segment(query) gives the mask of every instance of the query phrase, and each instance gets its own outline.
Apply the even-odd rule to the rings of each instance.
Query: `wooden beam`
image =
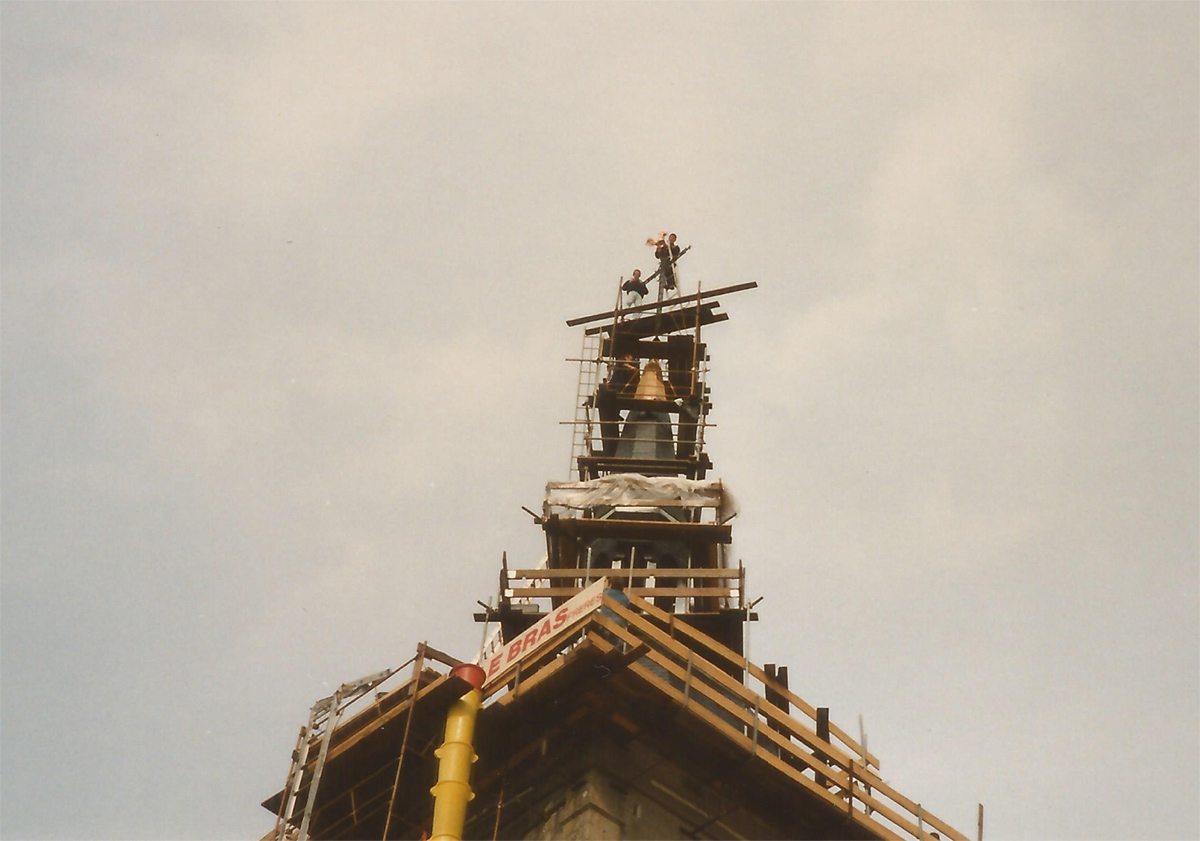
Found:
[[[697,457],[686,459],[635,459],[600,455],[578,456],[578,462],[582,467],[625,473],[635,472],[647,475],[673,475],[706,470],[712,466],[706,455],[702,454]]]
[[[732,597],[733,588],[721,587],[627,587],[624,592],[644,597],[662,597],[673,596],[690,598],[703,597]],[[582,587],[526,587],[522,588],[509,588],[510,598],[531,598],[572,596],[581,591]],[[607,569],[601,571],[623,579],[628,576],[628,570]],[[661,577],[686,577],[664,575]],[[593,574],[594,578],[599,576]]]
[[[691,523],[639,520],[613,519],[590,519],[567,517],[544,521],[544,528],[569,536],[585,538],[615,536],[631,539],[658,540],[711,541],[728,545],[732,540],[732,528],[731,524],[705,523]],[[659,502],[658,507],[670,507],[671,503]]]
[[[788,765],[772,753],[764,751],[755,751],[751,740],[712,712],[697,704],[687,706],[687,713],[702,720],[712,728],[747,751],[753,753],[755,757],[773,766],[816,797],[841,812],[846,807],[841,799],[806,777],[798,770]],[[630,671],[637,675],[660,692],[681,706],[683,699],[681,692],[663,681],[651,671],[637,663],[629,665]],[[849,818],[874,836],[883,835],[884,838],[902,841],[901,835],[855,811]],[[902,818],[899,825],[905,825]]]
[[[747,727],[753,727],[757,721],[746,702],[754,698],[751,692],[733,693],[743,701],[739,703],[727,695],[716,690],[706,681],[693,679],[688,682],[686,670],[661,652],[652,649],[646,656],[682,683],[689,682],[692,695],[703,695],[712,705],[720,707]],[[843,787],[848,784],[848,777],[815,754],[803,751],[790,741],[787,734],[759,729],[760,741],[768,739],[819,775],[822,771],[833,776]],[[632,645],[640,642],[636,634],[603,617],[597,617],[597,624]],[[700,657],[694,655],[691,661],[693,676],[699,673],[712,680],[720,670]]]
[[[633,312],[653,311],[659,305],[657,301],[618,311],[614,310],[568,320],[566,324],[571,327],[612,318],[620,312],[627,314]],[[758,287],[756,282],[747,282],[707,291],[702,293],[671,299],[670,305],[681,304],[712,297],[720,294],[733,293]]]
[[[937,829],[955,841],[967,841],[965,836],[941,820],[922,811],[916,824],[912,819],[921,807],[898,794],[868,769],[827,741],[818,739],[816,734],[772,704],[755,703],[755,709],[771,723],[780,722],[785,728],[782,733],[772,728],[757,728],[759,739],[770,741],[791,759],[760,750],[744,733],[699,704],[687,705],[689,712],[749,749],[759,758],[828,803],[836,804],[850,819],[874,833],[896,837],[889,828],[872,819],[871,811],[917,839],[929,839],[922,825]],[[595,628],[626,643],[631,653],[622,658],[627,669],[683,706],[687,698],[658,674],[634,661],[646,657],[707,702],[724,710],[744,727],[753,724],[748,704],[762,700],[719,668],[684,645],[650,621],[606,596],[602,604],[618,619],[609,619],[596,611],[580,619],[580,627]],[[539,684],[575,658],[561,656],[562,645],[554,645],[522,662],[525,688]],[[819,771],[842,790],[833,792],[800,773],[794,762]],[[602,651],[612,651],[612,647],[587,629],[587,643]],[[693,672],[703,676],[703,680],[688,680],[679,660],[690,660]],[[831,758],[827,765],[814,753],[806,753],[792,739]],[[868,812],[855,812],[853,800],[858,800]],[[885,796],[907,815],[879,799]],[[505,707],[520,699],[503,701]],[[676,623],[676,629],[684,629],[683,623]],[[494,692],[504,681],[497,681]],[[736,661],[745,665],[744,657]]]
[[[839,741],[850,750],[850,754],[843,752],[842,748],[829,742],[821,741],[820,748],[829,755],[831,760],[844,769],[849,769],[851,761],[855,763],[856,778],[913,815],[918,811],[919,805],[887,784],[868,766],[861,765],[853,759],[852,754],[863,755],[861,747],[846,735],[838,735]],[[691,636],[733,663],[746,668],[748,672],[765,683],[770,679],[762,669],[686,623],[674,622],[674,628],[686,636]],[[614,613],[639,629],[646,625],[653,629],[659,639],[676,645],[685,658],[687,649],[662,630],[606,597],[605,603]],[[922,810],[922,821],[955,841],[970,841],[965,835],[941,819]],[[647,612],[653,612],[669,622],[669,615],[628,591],[631,602]],[[777,683],[773,682],[773,688],[795,705],[812,708],[816,720],[816,709]],[[792,716],[786,716],[788,727],[804,742],[807,734],[816,739],[816,734],[801,725]],[[712,676],[719,682],[735,691],[740,689],[745,693],[751,692],[719,669]],[[858,799],[883,812],[887,807],[864,795]],[[828,730],[835,736],[840,732],[830,721]],[[878,760],[868,753],[868,757],[878,769]]]
[[[830,742],[829,725],[829,711],[827,707],[818,707],[816,721],[818,738],[826,742]],[[827,785],[826,777],[822,774],[817,774],[816,782],[821,785]],[[823,755],[817,754],[822,759],[824,759]]]
[[[427,644],[423,644],[423,650],[426,656],[434,660],[452,668],[456,667],[463,662]]]
[[[849,792],[852,782],[846,772],[852,768],[857,782],[870,784],[875,794],[882,794],[914,817],[920,806],[897,792],[866,768],[774,706],[757,706],[770,723],[772,718],[784,726],[787,732],[815,751],[811,755],[798,750],[790,740],[773,729],[759,730],[760,738],[766,738],[831,782]],[[650,631],[656,642],[674,650],[675,656],[686,659],[688,649],[606,596],[604,605],[626,623],[625,629],[597,614],[595,621],[611,633],[636,642],[636,632]],[[708,661],[691,651],[693,670],[699,669],[710,680],[722,686],[747,702],[756,698],[754,694]],[[857,799],[918,838],[928,838],[921,833],[919,824],[913,823],[865,790],[856,790]],[[691,681],[692,692],[699,692],[747,724],[747,708],[737,706],[724,695],[714,692],[702,681]],[[968,841],[965,835],[937,817],[921,810],[921,820],[956,841]],[[674,662],[652,651],[647,656],[681,681],[685,680],[684,669]],[[821,790],[828,791],[822,783]]]
[[[583,568],[559,569],[528,569],[510,570],[508,578],[529,580],[538,579],[557,580],[590,577],[594,579],[618,571],[622,577],[630,576],[629,571],[625,569],[603,568],[594,567],[590,569]],[[642,579],[657,576],[677,578],[737,580],[739,576],[739,570],[723,569],[691,568],[643,568],[632,571],[633,579]]]
[[[415,701],[436,693],[443,693],[456,699],[466,693],[471,685],[457,675],[447,674],[432,683],[427,685],[414,695],[408,699],[408,703],[399,705],[385,713],[358,732],[336,745],[331,747],[327,761],[332,762],[366,737],[380,729],[412,706]]]
[[[699,664],[710,678],[731,693],[742,699],[748,705],[754,703],[757,697],[753,692],[706,659],[692,652],[660,629],[614,603],[614,607],[605,604],[631,628],[650,637],[661,646],[671,651],[681,659],[686,659],[690,652],[693,662]],[[774,721],[781,725],[787,733],[797,738],[815,753],[826,754],[827,758],[820,759],[822,767],[830,767],[831,761],[845,769],[853,759],[827,741],[821,739],[815,732],[772,704],[760,705],[760,710],[769,722]],[[844,773],[834,770],[832,776],[839,785],[845,786],[848,782]],[[815,769],[812,759],[799,756],[802,762]],[[767,734],[768,739],[774,734]]]
[[[641,338],[672,333],[691,328],[691,324],[686,321],[682,311],[677,310],[670,313],[664,313],[661,319],[657,317],[644,317],[636,320],[618,322],[615,327],[617,335],[627,335]],[[715,311],[715,305],[705,305],[699,321],[704,326],[729,320],[729,314]],[[614,331],[614,324],[603,324],[587,328],[586,335],[593,335]]]
[[[680,633],[700,643],[739,668],[746,668],[749,674],[767,685],[768,683],[794,706],[815,721],[816,715],[816,708],[787,688],[770,679],[762,669],[706,634],[684,623],[676,623],[675,626]],[[644,613],[657,619],[664,627],[670,622],[669,615],[652,604],[631,593],[631,603]],[[831,722],[830,731],[851,753],[862,756],[863,752],[861,746],[847,734]],[[869,752],[864,755],[870,766],[879,768],[879,759]]]

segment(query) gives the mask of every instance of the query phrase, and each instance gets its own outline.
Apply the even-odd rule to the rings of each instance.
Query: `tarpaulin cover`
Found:
[[[736,513],[736,502],[720,480],[694,480],[677,477],[649,477],[641,474],[625,473],[606,476],[583,482],[547,482],[545,504],[549,507],[584,509],[596,506],[647,507],[681,506],[688,507],[704,507],[717,509],[718,519],[724,521]]]

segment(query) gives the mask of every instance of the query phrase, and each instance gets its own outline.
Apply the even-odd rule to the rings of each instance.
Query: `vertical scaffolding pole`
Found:
[[[819,739],[826,742],[830,741],[829,718],[829,709],[824,707],[818,707],[816,719],[816,732]],[[822,774],[816,772],[815,777],[816,782],[820,785],[828,787],[829,783],[828,779]],[[815,754],[817,759],[824,763],[829,763],[829,757],[822,752],[816,750]]]
[[[408,713],[406,720],[395,776],[390,797],[381,841],[386,841],[390,825],[402,770],[403,762],[420,686],[420,677],[426,650],[426,643],[422,642],[418,647],[417,655],[414,663],[413,676],[410,683],[412,687]]]

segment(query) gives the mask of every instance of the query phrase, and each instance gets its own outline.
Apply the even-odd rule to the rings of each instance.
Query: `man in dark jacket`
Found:
[[[656,244],[655,256],[660,260],[659,276],[662,287],[668,291],[676,289],[676,281],[674,265],[676,260],[680,255],[681,249],[676,243],[676,234],[670,233],[666,240],[659,240]]]
[[[648,293],[648,288],[645,282],[641,278],[641,271],[636,269],[633,272],[633,276],[622,285],[622,291],[625,293],[624,302],[625,307],[638,306]]]

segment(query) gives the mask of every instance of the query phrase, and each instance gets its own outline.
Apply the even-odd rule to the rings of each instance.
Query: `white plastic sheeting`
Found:
[[[580,510],[597,506],[648,507],[681,506],[715,508],[719,522],[726,520],[737,513],[736,501],[720,480],[694,480],[677,477],[650,477],[641,474],[627,473],[611,475],[583,482],[547,482],[545,504],[547,513],[552,506]]]

